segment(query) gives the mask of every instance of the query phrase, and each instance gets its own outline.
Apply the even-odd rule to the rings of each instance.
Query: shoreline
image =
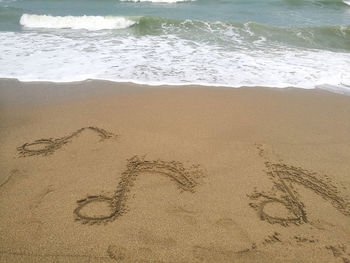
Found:
[[[101,85],[105,89],[137,88],[162,89],[194,88],[209,89],[264,89],[279,90],[283,91],[298,90],[307,91],[326,92],[330,93],[335,94],[350,96],[350,90],[347,90],[347,88],[332,88],[334,87],[324,88],[319,87],[311,88],[289,87],[258,86],[241,86],[237,87],[228,85],[197,84],[172,84],[150,83],[145,83],[129,81],[118,81],[98,79],[89,79],[77,81],[58,82],[52,81],[22,81],[18,79],[14,78],[0,78],[0,88],[6,85],[11,85],[17,87],[24,85],[31,88],[34,86],[43,88],[44,87],[52,88],[55,87],[65,88],[72,87],[76,88],[84,86],[85,92],[89,88],[93,87],[97,85]]]
[[[157,88],[127,83],[114,83],[99,81],[72,83],[27,83],[11,80],[0,80],[0,228],[0,262],[88,262],[226,262],[336,262],[350,260],[350,199],[350,176],[350,97],[321,90],[254,88],[234,88],[189,86],[171,88],[162,86]]]
[[[267,91],[292,93],[296,92],[308,94],[324,94],[345,96],[349,96],[350,94],[346,93],[336,92],[325,89],[318,88],[310,89],[291,87],[282,88],[258,86],[244,86],[240,87],[220,86],[192,85],[157,85],[139,84],[131,82],[117,82],[106,80],[100,80],[90,79],[81,81],[69,82],[30,81],[28,82],[24,82],[17,79],[7,78],[0,78],[0,102],[3,103],[44,103],[49,103],[50,101],[63,100],[70,98],[86,97],[91,95],[98,96],[102,95],[106,92],[110,93],[119,92],[133,92],[137,90],[172,90],[176,89],[183,90],[196,90],[196,89],[212,91],[219,90],[227,91],[232,90],[239,91],[243,90],[252,91]]]

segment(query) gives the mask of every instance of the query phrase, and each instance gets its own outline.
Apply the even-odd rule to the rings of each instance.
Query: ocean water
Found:
[[[120,82],[128,81],[153,85],[161,84],[178,85],[194,84],[237,87],[246,86],[254,86],[311,88],[322,88],[343,93],[350,93],[350,0],[175,0],[73,0],[0,0],[0,78],[16,78],[22,81],[48,81],[63,82],[90,79],[102,79]]]

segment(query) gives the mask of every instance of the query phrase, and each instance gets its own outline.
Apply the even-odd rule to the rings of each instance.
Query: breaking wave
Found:
[[[65,28],[72,29],[100,30],[107,29],[120,29],[127,28],[135,24],[136,22],[125,17],[111,16],[57,16],[43,15],[27,14],[23,14],[20,20],[20,24],[26,27],[33,28],[52,28],[61,29]]]
[[[121,0],[119,1],[126,2],[144,2],[161,3],[170,3],[185,2],[196,1],[194,0]]]
[[[184,39],[202,41],[222,46],[245,45],[260,45],[300,47],[315,49],[325,49],[335,51],[350,51],[350,26],[342,25],[333,26],[279,27],[259,24],[252,22],[243,23],[223,22],[219,21],[215,22],[210,22],[195,20],[179,20],[149,16],[138,17],[128,16],[57,16],[43,15],[23,14],[20,20],[20,24],[29,28],[66,29],[104,30],[127,29],[126,34],[137,36],[154,35],[152,36],[169,35],[174,35]]]

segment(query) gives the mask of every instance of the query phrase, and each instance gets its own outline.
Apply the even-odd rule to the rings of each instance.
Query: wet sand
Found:
[[[350,97],[319,90],[248,88],[237,89],[214,87],[155,87],[99,81],[91,81],[76,83],[25,83],[3,79],[0,86],[0,262],[345,262],[350,262]]]

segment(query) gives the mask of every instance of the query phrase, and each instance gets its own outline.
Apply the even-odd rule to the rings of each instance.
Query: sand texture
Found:
[[[267,262],[350,262],[350,97],[318,90],[251,88],[151,87],[95,81],[62,84],[42,83],[25,83],[2,79],[0,86],[0,262]]]

